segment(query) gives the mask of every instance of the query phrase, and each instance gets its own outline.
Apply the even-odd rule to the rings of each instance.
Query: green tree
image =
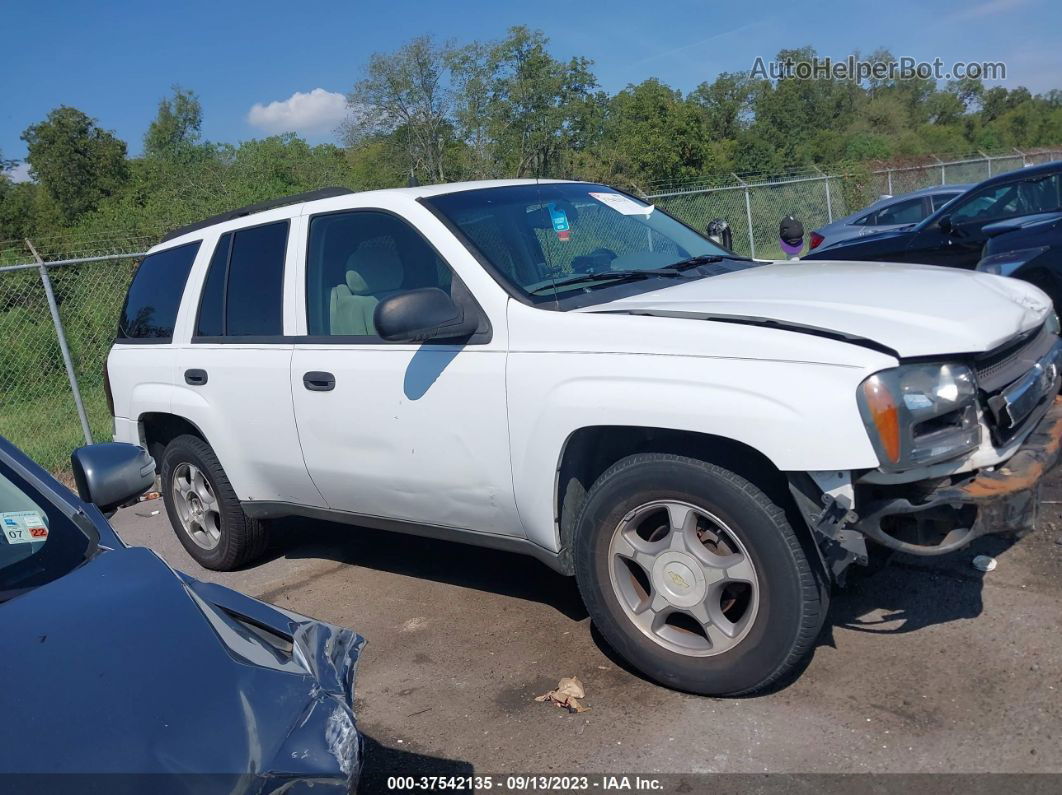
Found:
[[[419,174],[432,181],[446,181],[445,152],[451,126],[449,118],[452,102],[451,92],[444,82],[451,46],[437,45],[430,36],[420,36],[393,53],[374,53],[369,61],[364,78],[356,83],[347,98],[352,118],[343,128],[347,145],[356,146],[364,140],[393,134],[400,129],[405,129],[405,168],[410,175]]]
[[[629,86],[612,98],[607,114],[606,131],[601,147],[613,160],[612,176],[627,184],[643,188],[655,183],[673,183],[693,178],[710,170],[709,135],[705,118],[696,105],[685,101],[681,94],[653,78],[634,86]]]
[[[96,207],[101,200],[118,192],[126,183],[129,173],[126,157],[126,145],[111,132],[99,128],[94,120],[75,107],[61,106],[49,113],[45,120],[26,129],[20,138],[27,143],[27,159],[33,175],[56,204],[62,218],[67,222]]]
[[[195,93],[175,85],[172,89],[172,97],[163,98],[159,103],[157,115],[150,125],[144,137],[144,152],[146,156],[175,160],[179,159],[186,160],[201,142],[202,110],[201,105]]]
[[[564,170],[566,154],[575,141],[576,132],[586,130],[582,120],[594,108],[594,90],[597,84],[588,59],[576,57],[564,63],[555,59],[547,52],[548,39],[541,32],[518,26],[510,29],[507,37],[493,48],[490,61],[494,68],[488,114],[496,156],[508,174],[518,177],[559,173]]]
[[[754,79],[747,73],[720,73],[712,83],[702,82],[691,94],[689,99],[703,110],[706,116],[708,133],[715,139],[736,139],[740,131],[747,128],[751,122],[756,96],[761,87],[762,81]]]

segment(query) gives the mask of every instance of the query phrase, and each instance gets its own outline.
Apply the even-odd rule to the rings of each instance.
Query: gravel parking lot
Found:
[[[283,525],[267,562],[229,575],[202,570],[181,549],[157,499],[122,511],[113,522],[128,544],[151,546],[176,568],[321,619],[354,628],[368,639],[357,680],[359,722],[367,738],[365,781],[380,783],[387,774],[626,772],[1062,772],[1062,478],[1056,474],[1044,492],[1038,531],[1022,539],[981,538],[976,547],[943,560],[895,558],[884,570],[858,579],[834,598],[830,621],[807,668],[795,682],[766,696],[723,701],[671,692],[642,679],[617,660],[592,629],[573,582],[531,560],[505,553],[337,525],[297,521]],[[573,674],[584,682],[591,711],[576,716],[532,699]],[[970,565],[975,553],[996,555],[999,568],[983,575]]]

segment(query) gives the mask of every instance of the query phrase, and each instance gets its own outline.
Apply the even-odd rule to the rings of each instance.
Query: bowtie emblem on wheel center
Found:
[[[707,592],[707,586],[701,565],[689,554],[678,551],[671,551],[659,556],[656,561],[652,573],[653,583],[657,590],[668,602],[677,607],[690,607],[703,601]]]

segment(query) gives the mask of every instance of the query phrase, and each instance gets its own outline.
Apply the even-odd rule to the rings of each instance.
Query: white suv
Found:
[[[699,693],[739,694],[776,684],[811,650],[826,615],[830,586],[875,546],[930,556],[961,548],[980,533],[1030,526],[1038,481],[1057,458],[1060,435],[1057,321],[1043,292],[1025,283],[991,275],[918,265],[758,262],[735,256],[653,206],[599,184],[528,180],[469,183],[357,193],[335,188],[240,210],[174,232],[142,261],[130,288],[108,367],[118,440],[143,443],[156,458],[170,522],[189,553],[205,567],[229,570],[262,553],[272,517],[297,515],[452,539],[530,554],[577,580],[591,616],[609,643],[634,666],[661,683]]]

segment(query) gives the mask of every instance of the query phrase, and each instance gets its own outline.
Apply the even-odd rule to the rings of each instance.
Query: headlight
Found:
[[[976,266],[977,271],[1005,276],[1009,276],[1015,272],[1024,265],[1047,251],[1049,247],[1032,248],[1003,252],[986,257],[980,260]]]
[[[891,470],[900,470],[948,459],[975,448],[980,444],[981,432],[975,405],[977,390],[975,376],[969,367],[959,364],[911,364],[878,373],[866,379],[859,388],[858,400],[862,416],[883,468]]]

